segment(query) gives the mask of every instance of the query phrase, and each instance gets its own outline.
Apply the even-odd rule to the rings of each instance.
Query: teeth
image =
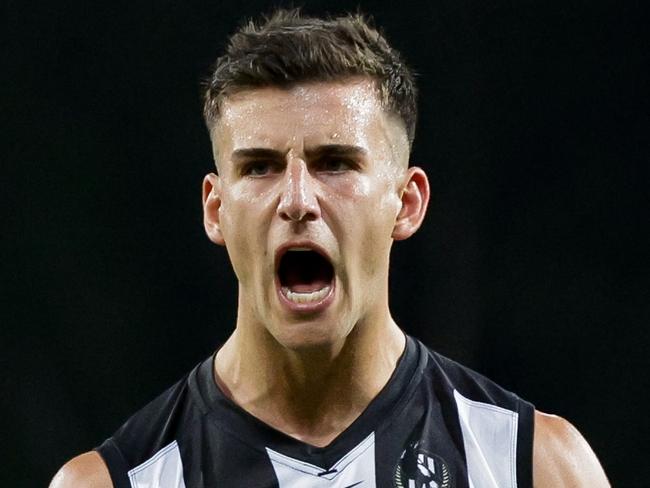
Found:
[[[330,290],[331,286],[328,285],[323,288],[319,290],[313,292],[303,293],[298,292],[294,292],[285,287],[284,286],[282,290],[284,294],[287,298],[295,303],[305,303],[316,302],[321,300],[326,297]]]

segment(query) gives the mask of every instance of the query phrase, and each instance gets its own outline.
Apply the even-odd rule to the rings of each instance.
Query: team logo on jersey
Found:
[[[402,454],[395,471],[394,478],[394,484],[395,488],[451,488],[451,477],[447,463],[441,457],[431,453],[421,448],[419,442],[409,444]]]

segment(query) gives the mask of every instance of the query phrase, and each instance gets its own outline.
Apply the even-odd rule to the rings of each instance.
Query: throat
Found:
[[[314,388],[310,384],[308,388],[291,389],[282,391],[279,395],[272,395],[263,402],[257,402],[244,406],[244,409],[263,422],[288,435],[302,442],[319,447],[324,447],[328,445],[349,427],[364,411],[372,400],[371,396],[362,395],[357,388],[351,390],[341,385],[326,385]]]
[[[394,371],[405,345],[403,334],[395,327],[394,333],[384,337],[381,349],[368,338],[360,342],[352,341],[338,353],[312,350],[302,354],[279,348],[274,341],[268,342],[245,327],[239,327],[217,355],[215,363],[217,382],[228,397],[246,411],[263,422],[292,437],[312,445],[322,447],[329,444],[355,421],[386,385]],[[367,351],[379,351],[381,354],[368,354]]]

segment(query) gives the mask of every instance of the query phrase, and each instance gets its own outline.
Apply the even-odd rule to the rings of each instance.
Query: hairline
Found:
[[[381,79],[365,74],[352,74],[329,79],[322,79],[316,78],[312,79],[298,80],[286,83],[272,83],[256,85],[233,85],[231,90],[223,90],[214,100],[217,106],[206,119],[209,135],[214,148],[214,131],[217,127],[222,117],[224,103],[243,94],[251,93],[266,89],[277,89],[288,92],[298,87],[307,87],[320,84],[349,85],[365,81],[371,82],[377,100],[383,112],[388,118],[397,122],[404,133],[408,148],[407,163],[412,149],[412,142],[409,137],[406,121],[397,111],[390,108],[387,102],[389,98],[383,94]],[[217,159],[215,154],[215,164]]]

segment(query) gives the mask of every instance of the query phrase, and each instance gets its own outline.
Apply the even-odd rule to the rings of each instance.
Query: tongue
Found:
[[[298,269],[291,269],[286,275],[285,280],[285,284],[292,292],[303,293],[311,293],[322,289],[330,284],[329,280],[324,276],[307,276]]]

